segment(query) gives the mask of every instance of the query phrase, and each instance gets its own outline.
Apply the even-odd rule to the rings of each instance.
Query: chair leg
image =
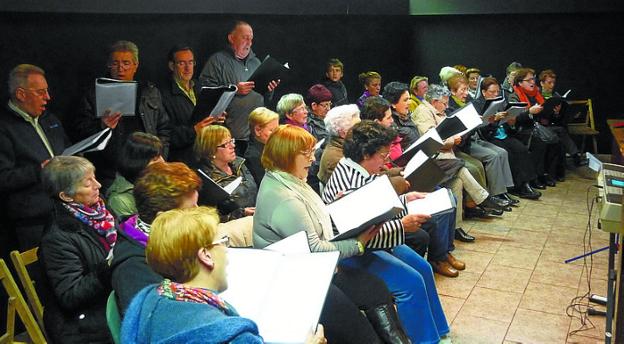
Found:
[[[584,134],[582,137],[582,140],[580,152],[585,152],[586,137]]]
[[[592,136],[593,142],[594,154],[598,154],[597,140],[596,136]]]

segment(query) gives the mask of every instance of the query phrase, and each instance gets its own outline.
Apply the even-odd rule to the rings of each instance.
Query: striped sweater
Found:
[[[341,192],[351,191],[364,185],[378,177],[378,175],[370,175],[358,164],[347,158],[342,158],[339,162],[325,186],[321,197],[326,204],[330,203],[337,199],[337,195]],[[390,248],[404,244],[404,231],[401,218],[407,215],[405,196],[400,196],[401,201],[405,209],[393,219],[384,223],[379,233],[368,242],[367,247],[381,249]]]

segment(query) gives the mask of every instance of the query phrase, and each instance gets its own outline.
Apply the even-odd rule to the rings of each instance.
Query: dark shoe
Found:
[[[464,231],[461,227],[455,229],[455,234],[454,236],[456,240],[460,240],[459,241],[468,243],[469,242],[473,242],[475,241],[475,237],[470,235]]]
[[[457,259],[449,252],[447,255],[447,261],[451,266],[457,270],[465,270],[466,266],[464,262]]]
[[[488,217],[489,216],[502,216],[504,212],[503,209],[486,209]]]
[[[449,262],[445,261],[442,261],[438,262],[430,262],[431,266],[432,264],[433,271],[441,275],[448,277],[456,277],[460,274],[459,273],[453,266],[451,266]]]
[[[516,205],[520,203],[520,200],[516,198],[511,196],[510,194],[506,193],[502,194],[502,196],[507,200],[509,201],[511,206],[518,206]]]
[[[586,155],[580,155],[582,154],[578,153],[572,156],[574,164],[577,167],[584,166],[588,164],[588,159],[584,156]]]
[[[479,205],[487,210],[501,210],[502,212],[503,205],[498,203],[492,196],[488,196],[484,201],[479,204]]]
[[[511,202],[505,198],[501,195],[500,195],[491,196],[491,198],[498,204],[502,207],[509,206],[511,205]]]
[[[544,184],[549,187],[554,187],[556,186],[556,182],[549,174],[545,174],[540,178],[540,182]]]
[[[530,183],[525,182],[523,185],[513,191],[512,193],[517,196],[521,198],[530,199],[534,200],[540,198],[538,197],[542,197],[540,192],[533,189],[529,184]]]
[[[545,190],[546,188],[546,186],[537,179],[534,180],[530,182],[530,186],[535,189]]]
[[[487,211],[481,207],[477,206],[478,207],[470,208],[465,208],[464,210],[464,214],[465,218],[487,218],[488,216]]]
[[[407,344],[411,343],[404,330],[393,305],[388,304],[384,304],[365,311],[366,316],[369,321],[382,341],[383,343],[400,344]]]

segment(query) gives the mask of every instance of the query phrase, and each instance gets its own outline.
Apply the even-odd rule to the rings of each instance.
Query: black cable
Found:
[[[593,270],[593,255],[583,257],[583,272],[585,272],[587,284],[587,292],[582,295],[574,297],[566,309],[566,313],[569,317],[578,318],[580,322],[580,326],[576,329],[569,332],[568,335],[573,335],[585,331],[593,329],[596,327],[589,317],[589,312],[594,310],[590,303],[589,297],[591,294],[591,277]],[[588,216],[583,242],[583,253],[586,254],[593,251],[592,244],[592,215],[597,197],[590,197],[590,191],[592,187],[596,187],[596,185],[592,185],[587,188],[586,201]],[[587,261],[589,256],[589,265]]]

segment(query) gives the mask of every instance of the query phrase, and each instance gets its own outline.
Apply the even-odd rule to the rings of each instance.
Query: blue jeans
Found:
[[[341,260],[340,264],[349,267],[363,269],[382,279],[386,284],[396,301],[399,317],[412,343],[438,343],[441,336],[449,333],[449,328],[437,292],[433,275],[432,269],[428,262],[404,244],[394,248],[391,253],[381,250],[368,252],[361,256],[355,256]]]
[[[454,242],[456,223],[455,225],[456,211],[454,208],[451,212],[432,216],[431,221],[436,222],[437,229],[434,236],[439,236],[436,240],[444,247],[443,250],[447,253],[452,251],[455,249]],[[432,235],[431,241],[434,242],[434,239]],[[430,252],[432,248],[430,244]]]

